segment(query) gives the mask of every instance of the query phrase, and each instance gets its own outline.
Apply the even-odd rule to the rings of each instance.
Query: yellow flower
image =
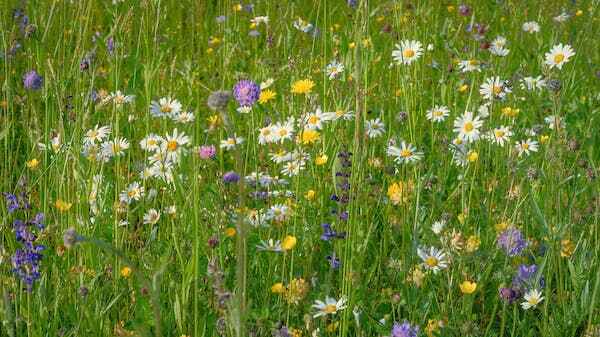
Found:
[[[459,87],[458,91],[461,93],[463,93],[467,91],[469,87],[467,84],[463,84],[463,85]]]
[[[207,118],[207,122],[209,123],[209,128],[212,129],[213,129],[219,126],[221,122],[219,115],[215,114],[213,115],[212,115]]]
[[[227,237],[231,237],[235,236],[236,232],[236,229],[232,227],[229,227],[225,229],[225,234]]]
[[[462,212],[457,216],[457,220],[458,220],[460,224],[464,224],[465,221],[467,217],[467,216],[468,215],[463,212]]]
[[[561,251],[560,253],[561,257],[569,257],[573,254],[576,247],[574,243],[570,240],[569,239],[565,239],[561,241]]]
[[[71,208],[72,204],[61,199],[57,199],[55,203],[55,207],[61,212],[65,212],[69,210]]]
[[[285,251],[293,249],[296,245],[297,244],[297,240],[296,237],[289,235],[283,239],[281,246]]]
[[[271,292],[277,294],[282,294],[285,292],[285,288],[283,284],[284,283],[279,282],[274,284],[273,285],[271,288]]]
[[[258,100],[260,104],[264,104],[274,99],[276,95],[277,94],[273,91],[269,89],[264,89],[266,90],[262,90],[259,97],[259,100]]]
[[[477,287],[477,283],[465,280],[459,285],[460,289],[463,294],[471,294],[475,291]]]
[[[581,10],[577,10],[575,14],[577,16],[581,16],[583,13],[583,11]]]
[[[120,273],[122,277],[127,278],[131,276],[132,270],[130,267],[126,266],[121,269]]]
[[[447,5],[447,10],[450,14],[450,12],[454,12],[455,8],[453,5],[449,5],[448,7]]]
[[[324,154],[323,154],[319,156],[315,159],[315,164],[321,166],[319,165],[324,165],[328,160],[328,156]]]
[[[502,109],[502,114],[507,117],[512,118],[516,117],[519,114],[520,110],[521,109],[517,109],[509,107],[506,107]]]
[[[313,81],[309,79],[305,79],[303,80],[299,80],[293,83],[291,88],[291,92],[295,94],[309,94],[312,90],[314,86],[315,85]]]
[[[237,4],[233,6],[233,10],[237,12],[237,11],[241,11],[242,10],[242,6],[241,4]]]
[[[395,94],[396,98],[397,97],[401,96],[402,92],[402,90],[400,89],[396,89]]]
[[[313,190],[309,190],[305,195],[305,198],[308,200],[313,200],[315,198],[316,194],[317,193]]]
[[[507,222],[503,221],[499,223],[498,222],[495,226],[495,230],[498,232],[501,232],[508,228],[509,226]]]
[[[467,240],[467,243],[466,248],[467,252],[472,252],[477,251],[481,243],[481,241],[479,237],[475,235],[471,235]]]
[[[405,203],[408,202],[409,195],[413,188],[413,184],[410,180],[408,183],[401,181],[394,183],[388,187],[387,194],[392,204],[397,205],[401,203]]]
[[[30,169],[34,169],[39,165],[39,161],[35,158],[32,159],[26,162],[26,167]]]
[[[213,53],[214,49],[210,47],[206,49],[206,53],[209,54]]]
[[[549,139],[549,136],[547,135],[541,135],[540,138],[540,143],[543,144],[547,143]]]
[[[356,47],[356,43],[354,42],[352,42],[348,45],[349,49],[354,49]]]
[[[309,129],[305,129],[299,133],[298,137],[298,141],[305,145],[311,144],[319,140],[320,139],[320,135],[318,131]]]
[[[467,160],[470,162],[474,162],[478,160],[479,157],[478,152],[472,150],[472,151],[469,152],[467,156]]]

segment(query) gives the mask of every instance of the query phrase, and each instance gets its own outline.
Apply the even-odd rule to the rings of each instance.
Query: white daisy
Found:
[[[144,193],[144,187],[142,186],[137,182],[133,182],[123,191],[119,194],[119,200],[124,203],[129,204],[133,201],[138,201],[143,197]]]
[[[343,64],[335,60],[334,60],[326,66],[326,72],[330,80],[334,79],[345,70],[345,68]]]
[[[464,73],[464,72],[481,71],[481,62],[475,59],[468,59],[470,60],[466,60],[460,61],[458,65],[460,70]]]
[[[449,114],[450,110],[445,106],[434,106],[434,107],[427,111],[426,117],[433,122],[441,122],[446,119],[445,118],[449,116]]]
[[[281,171],[281,174],[285,175],[290,177],[298,175],[300,171],[304,169],[305,162],[302,160],[290,160],[286,162],[285,163]]]
[[[323,112],[319,106],[314,113],[310,113],[305,116],[303,120],[304,120],[305,129],[318,130],[322,129],[323,125],[323,122],[333,120],[336,116],[335,112]]]
[[[509,127],[507,126],[501,126],[497,128],[494,128],[490,133],[490,138],[492,142],[501,146],[505,146],[505,143],[509,142],[510,138],[513,134]]]
[[[552,68],[556,67],[560,70],[564,64],[568,62],[569,58],[575,55],[575,53],[571,46],[569,45],[558,44],[558,45],[553,46],[549,52],[545,54],[545,64]]]
[[[521,88],[524,89],[531,91],[536,90],[540,90],[546,87],[546,81],[542,78],[541,74],[540,76],[534,77],[524,77],[521,81]]]
[[[112,101],[117,107],[121,107],[122,105],[130,103],[134,101],[135,97],[134,95],[127,95],[123,94],[120,90],[116,90],[118,91],[111,93],[108,97],[107,95],[106,101],[108,102]]]
[[[83,140],[84,144],[89,144],[102,141],[110,134],[111,130],[110,126],[105,126],[99,127],[99,125],[97,125],[92,129],[88,130],[85,135]]]
[[[311,307],[317,309],[317,313],[312,316],[315,318],[330,315],[335,315],[339,311],[344,310],[347,306],[347,298],[342,296],[339,300],[334,300],[336,299],[330,297],[326,297],[325,301],[316,300],[314,305]]]
[[[385,124],[378,118],[377,118],[373,120],[367,120],[365,124],[365,131],[366,135],[370,138],[375,138],[380,136],[385,133]]]
[[[527,310],[531,308],[535,308],[538,304],[542,302],[544,298],[541,292],[537,289],[532,289],[528,291],[527,291],[523,297],[525,301],[521,303],[521,307],[525,310]]]
[[[523,154],[528,155],[532,152],[537,152],[538,150],[538,143],[537,141],[533,141],[530,139],[525,139],[527,140],[522,140],[517,142],[516,145],[516,149],[518,153],[518,155],[520,158]]]
[[[410,163],[418,161],[423,158],[423,152],[419,152],[415,146],[402,141],[400,147],[397,147],[392,145],[388,145],[387,154],[395,158],[393,159],[397,164]]]
[[[142,150],[147,151],[155,151],[159,149],[159,142],[162,140],[161,137],[151,133],[140,141],[140,146]]]
[[[151,102],[150,110],[152,117],[170,117],[179,114],[181,111],[182,106],[180,102],[176,99],[172,99],[169,97],[160,98],[158,102],[154,101]]]
[[[485,98],[489,100],[496,99],[503,99],[507,94],[511,92],[511,89],[506,85],[506,81],[502,80],[498,77],[492,77],[486,79],[484,83],[480,87],[480,94]]]
[[[530,22],[526,22],[522,25],[522,29],[523,31],[531,34],[536,33],[540,31],[540,26],[537,22],[533,21],[528,21]]]
[[[483,125],[483,121],[480,120],[479,116],[474,117],[472,112],[466,111],[462,116],[454,121],[454,132],[458,133],[458,139],[470,142],[476,141],[480,136],[479,128]]]
[[[242,137],[238,137],[234,135],[234,137],[230,137],[224,140],[221,140],[220,144],[220,148],[227,150],[231,150],[238,144],[240,144],[244,142],[244,138]]]
[[[441,250],[439,250],[434,247],[430,247],[429,249],[418,248],[417,252],[418,256],[422,259],[423,265],[426,269],[430,270],[436,273],[443,269],[447,268],[449,264],[446,254]]]
[[[176,163],[178,160],[181,154],[185,153],[185,147],[190,141],[189,137],[183,132],[179,133],[177,129],[174,129],[172,135],[167,134],[161,143],[161,151],[167,154],[167,159]]]
[[[115,156],[119,157],[120,156],[124,155],[124,151],[129,148],[129,142],[124,138],[117,138],[111,141],[105,141],[101,146],[101,152],[103,157],[107,160]]]
[[[159,221],[160,217],[160,212],[155,209],[152,208],[145,213],[143,217],[143,223],[146,224],[154,225],[155,224]]]
[[[422,55],[423,51],[422,45],[419,41],[411,40],[404,40],[399,43],[401,44],[396,44],[396,50],[393,51],[392,54],[393,59],[399,64],[409,65],[416,60]]]
[[[272,125],[267,126],[259,129],[259,136],[258,140],[259,144],[263,145],[269,143],[271,143],[275,141],[276,128]]]
[[[545,121],[548,125],[549,129],[553,130],[558,127],[558,129],[564,129],[565,127],[565,123],[562,117],[561,117],[557,115],[553,115],[545,117]]]

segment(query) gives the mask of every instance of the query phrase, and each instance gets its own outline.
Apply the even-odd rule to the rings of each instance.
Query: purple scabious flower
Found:
[[[501,299],[509,303],[511,303],[520,297],[520,292],[516,289],[503,287],[499,289],[499,295]]]
[[[527,243],[522,234],[520,230],[511,227],[505,230],[498,236],[497,241],[497,246],[501,249],[505,251],[508,256],[513,257],[521,254],[522,251],[527,247]]]
[[[198,153],[199,157],[206,160],[209,159],[213,159],[216,155],[216,147],[213,145],[202,145],[204,146],[200,146]]]
[[[28,72],[23,76],[23,84],[26,89],[33,90],[38,90],[42,87],[43,83],[43,77],[42,77],[38,74],[36,70],[32,70]]]
[[[464,4],[461,4],[459,7],[458,11],[461,16],[469,16],[471,13],[471,9],[468,5]]]
[[[332,269],[339,269],[339,268],[341,265],[341,260],[336,256],[335,251],[332,254],[332,255],[326,257]]]
[[[391,337],[416,337],[418,336],[419,330],[418,326],[412,326],[409,322],[405,320],[402,324],[395,322],[392,329],[391,333]]]
[[[240,177],[236,172],[230,171],[223,175],[223,181],[226,183],[235,183],[239,181],[240,179]]]
[[[259,99],[260,91],[260,86],[253,81],[249,80],[241,80],[237,82],[233,89],[233,93],[234,97],[240,106],[251,106]]]

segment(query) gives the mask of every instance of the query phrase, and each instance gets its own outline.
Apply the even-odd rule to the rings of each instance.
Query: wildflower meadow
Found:
[[[600,337],[600,2],[596,0],[468,0],[243,0],[2,0],[0,10],[0,336],[232,337],[422,337],[445,336],[476,337]]]

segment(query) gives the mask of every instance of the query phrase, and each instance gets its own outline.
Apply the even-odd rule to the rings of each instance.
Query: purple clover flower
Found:
[[[36,70],[32,70],[28,72],[23,76],[23,84],[26,89],[33,90],[38,90],[42,87],[43,83],[43,77],[38,74]]]
[[[204,160],[213,159],[216,155],[216,147],[213,145],[204,145],[199,148],[198,154],[201,159],[206,159]]]
[[[527,246],[527,242],[524,238],[520,230],[511,227],[505,230],[498,236],[497,241],[497,247],[505,251],[508,256],[513,257],[521,254],[521,253]]]
[[[240,106],[252,106],[259,99],[260,91],[260,86],[253,81],[249,80],[241,80],[237,82],[233,89],[233,93],[234,97]]]
[[[392,329],[391,333],[391,337],[417,337],[419,332],[419,330],[418,326],[412,326],[409,322],[405,320],[402,324],[395,322]]]
[[[240,177],[236,172],[230,171],[223,175],[223,181],[226,183],[235,183],[239,181],[240,179]]]

